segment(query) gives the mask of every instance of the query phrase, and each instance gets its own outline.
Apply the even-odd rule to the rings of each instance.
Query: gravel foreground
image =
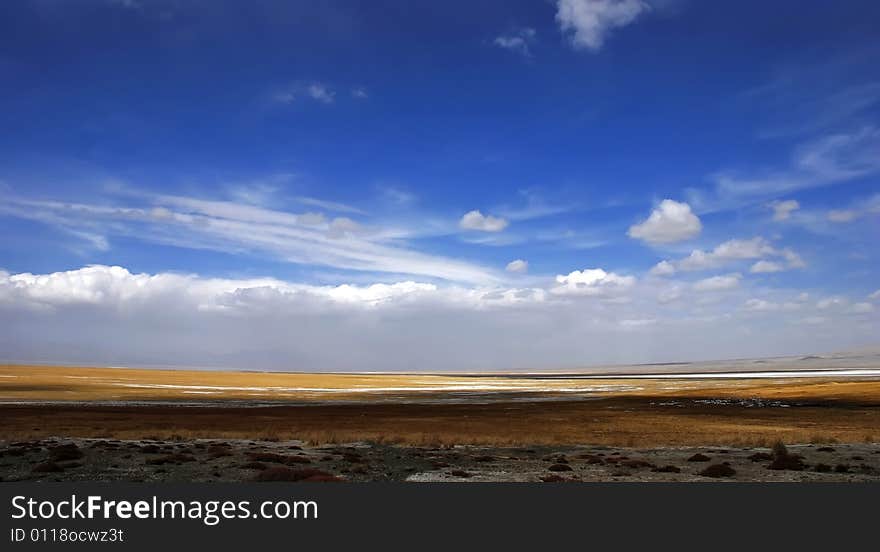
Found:
[[[751,448],[690,447],[682,448],[636,448],[593,446],[486,447],[460,446],[436,448],[364,443],[340,445],[310,446],[298,441],[264,441],[207,439],[178,441],[51,438],[16,442],[0,441],[0,481],[125,481],[148,482],[193,481],[199,482],[284,481],[332,482],[337,481],[488,482],[719,481],[784,482],[807,481],[836,481],[851,482],[880,481],[880,443],[844,444],[814,444]]]

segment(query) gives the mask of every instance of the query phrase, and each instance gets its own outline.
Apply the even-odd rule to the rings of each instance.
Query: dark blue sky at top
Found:
[[[633,23],[611,31],[599,52],[573,49],[560,30],[553,2],[228,2],[11,0],[0,11],[0,193],[20,199],[73,201],[103,205],[125,204],[132,196],[113,192],[116,185],[146,193],[229,200],[230,190],[271,185],[267,208],[303,212],[290,198],[304,196],[355,206],[359,212],[346,214],[360,223],[416,229],[405,241],[407,248],[502,269],[510,259],[525,258],[534,274],[554,274],[594,266],[640,275],[661,259],[685,256],[693,248],[709,249],[728,239],[760,235],[797,250],[808,262],[804,270],[784,274],[787,284],[869,292],[876,287],[878,222],[875,214],[848,225],[773,223],[769,201],[796,198],[804,214],[856,208],[879,191],[877,140],[852,155],[869,170],[832,182],[795,173],[801,184],[717,199],[717,175],[786,180],[799,153],[825,138],[873,131],[880,115],[880,5],[876,2],[664,2]],[[283,261],[268,255],[171,246],[128,234],[107,236],[108,246],[95,248],[47,221],[0,214],[0,267],[13,272],[66,270],[91,263],[121,264],[133,270],[268,275],[291,279],[340,281],[354,276],[350,271]],[[625,235],[664,198],[689,202],[704,223],[700,237],[685,243],[652,248]],[[418,233],[421,220],[456,221],[467,211],[511,212],[531,202],[560,208],[558,214],[513,221],[494,245],[479,244],[457,232]],[[279,91],[304,87],[320,82],[336,93],[331,104],[304,97],[286,104],[273,100]],[[496,46],[495,38],[525,28],[535,29],[529,56]]]

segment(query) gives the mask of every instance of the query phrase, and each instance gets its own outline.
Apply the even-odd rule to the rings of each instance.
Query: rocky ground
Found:
[[[485,481],[553,482],[576,481],[880,481],[880,444],[818,444],[779,446],[772,449],[699,447],[646,449],[588,446],[513,448],[462,446],[436,448],[357,443],[347,445],[309,446],[297,441],[205,440],[178,441],[46,438],[32,441],[0,442],[0,480],[5,481],[145,481],[389,481],[444,482]]]

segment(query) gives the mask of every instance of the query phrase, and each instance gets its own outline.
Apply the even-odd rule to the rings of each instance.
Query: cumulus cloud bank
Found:
[[[642,280],[597,268],[579,270],[527,287],[467,287],[410,281],[387,284],[318,286],[267,278],[233,279],[171,273],[133,273],[122,267],[96,265],[52,274],[0,273],[0,356],[7,360],[31,362],[68,362],[133,365],[188,365],[248,369],[327,370],[459,370],[578,367],[590,364],[705,359],[732,356],[757,356],[851,347],[874,337],[878,314],[871,304],[832,297],[809,303],[790,291],[762,292],[761,302],[743,307],[755,291],[737,274],[711,277],[692,284],[665,280]],[[797,328],[809,319],[814,324],[810,333]],[[795,306],[769,309],[770,304]]]

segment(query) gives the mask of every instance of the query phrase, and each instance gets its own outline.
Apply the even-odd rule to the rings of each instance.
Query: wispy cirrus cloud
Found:
[[[126,199],[127,204],[94,204],[49,200],[38,200],[12,196],[5,196],[0,213],[41,222],[75,235],[86,237],[105,248],[112,237],[119,236],[189,248],[207,249],[234,254],[262,254],[285,262],[360,271],[418,275],[423,277],[470,282],[490,282],[499,279],[495,271],[474,263],[413,250],[399,240],[389,239],[377,228],[346,217],[332,217],[313,211],[294,213],[233,201],[141,192],[113,199],[118,202]],[[352,207],[312,198],[296,197],[297,202],[331,211],[353,211]]]
[[[785,168],[751,172],[728,170],[721,171],[713,175],[714,188],[708,191],[692,188],[686,190],[688,201],[698,213],[707,213],[732,209],[801,190],[838,184],[880,173],[880,130],[873,126],[864,126],[855,130],[828,135],[803,143],[795,148],[789,165]]]

